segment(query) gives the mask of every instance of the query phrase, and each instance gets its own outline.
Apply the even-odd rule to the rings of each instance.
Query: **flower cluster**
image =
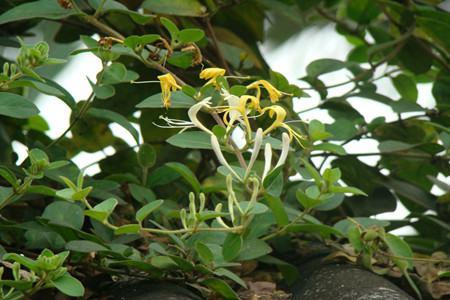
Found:
[[[206,68],[199,75],[200,79],[208,80],[203,87],[212,86],[221,94],[223,105],[212,106],[212,96],[203,98],[200,92],[195,96],[199,101],[188,109],[189,122],[162,118],[172,127],[181,127],[190,128],[195,127],[209,134],[212,148],[219,162],[240,182],[245,182],[249,177],[260,150],[264,148],[265,165],[263,173],[260,177],[263,181],[272,168],[272,146],[268,143],[263,144],[263,139],[279,128],[287,131],[282,134],[282,148],[280,156],[275,168],[284,164],[290,147],[290,143],[293,139],[301,145],[303,136],[285,122],[286,116],[286,110],[281,106],[276,104],[285,93],[275,88],[272,84],[265,80],[258,80],[251,83],[246,86],[247,91],[257,90],[255,94],[246,94],[239,96],[232,94],[220,78],[225,78],[226,70],[219,68]],[[199,120],[198,114],[201,110],[212,114],[221,115],[221,119],[226,127],[226,143],[236,127],[240,127],[245,133],[246,147],[252,146],[252,155],[245,169],[245,173],[240,175],[227,161],[223,155],[219,139],[216,135]],[[172,75],[168,73],[158,77],[161,83],[163,104],[166,108],[170,107],[170,96],[172,91],[181,89]],[[250,118],[257,118],[267,114],[274,121],[266,128],[258,128],[254,133],[250,123]],[[262,87],[267,91],[271,105],[265,107],[261,107],[262,93]]]

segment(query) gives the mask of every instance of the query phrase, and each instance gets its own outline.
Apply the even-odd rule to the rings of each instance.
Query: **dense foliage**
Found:
[[[0,47],[18,49],[16,59],[0,58],[4,70],[0,74],[0,241],[0,299],[21,299],[43,291],[77,297],[97,295],[101,290],[99,283],[131,278],[165,279],[184,282],[206,297],[232,299],[243,297],[250,281],[260,278],[289,286],[301,273],[292,263],[314,251],[318,240],[328,250],[330,259],[343,259],[387,276],[401,278],[412,295],[436,299],[450,295],[449,278],[450,186],[436,177],[449,176],[450,118],[450,14],[437,1],[349,0],[308,1],[284,0],[143,0],[124,1],[102,0],[9,0],[0,2]],[[258,49],[267,19],[272,26],[268,35],[278,44],[305,27],[332,23],[353,47],[346,60],[322,59],[308,64],[303,89],[288,82],[284,76],[270,69]],[[76,99],[49,76],[70,57],[88,52],[98,57],[104,67],[90,83],[94,92],[86,99]],[[47,136],[48,125],[31,98],[36,92],[54,96],[54,101],[62,101],[72,110],[69,128],[55,140]],[[326,125],[316,119],[305,123],[293,108],[294,101],[316,93],[322,98],[316,109],[325,109],[335,121]],[[116,152],[99,161],[100,173],[88,177],[70,160],[81,152],[98,152],[111,145]],[[350,100],[382,102],[399,116],[390,123],[381,117],[367,122]],[[369,154],[348,154],[343,147],[354,140],[377,140],[379,161],[372,167],[357,158]],[[55,35],[32,46],[15,37],[29,37],[31,29],[44,23],[57,29]],[[381,221],[369,217],[395,209],[399,200],[411,213],[403,220]],[[435,107],[425,108],[418,104],[418,84],[431,84]],[[389,78],[400,96],[397,100],[377,92],[377,80]],[[322,75],[346,69],[350,77],[330,87],[323,84]],[[110,130],[110,123],[119,124],[133,136],[137,145],[130,146]],[[23,143],[29,150],[27,160],[18,163],[12,142]],[[388,232],[409,225],[418,233],[403,239]],[[48,44],[69,44],[70,53],[53,53]],[[328,97],[328,91],[341,85],[349,88],[340,96]],[[436,186],[446,192],[438,197],[430,191]]]

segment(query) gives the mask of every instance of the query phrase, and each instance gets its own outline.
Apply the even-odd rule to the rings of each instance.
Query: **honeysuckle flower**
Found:
[[[170,107],[171,101],[170,96],[171,98],[171,93],[172,91],[181,90],[181,86],[177,84],[177,83],[174,77],[169,73],[156,77],[159,79],[161,87],[162,93],[162,98],[164,107],[166,108]]]
[[[259,154],[263,139],[263,130],[260,128],[259,127],[255,135],[253,151],[245,173],[244,180],[247,178],[251,171],[255,162],[257,157]]]
[[[246,132],[250,140],[251,137],[251,127],[247,115],[253,108],[261,112],[261,109],[259,105],[259,100],[254,96],[248,95],[244,95],[240,97],[230,94],[229,94],[225,89],[221,95],[225,95],[224,99],[228,102],[228,106],[224,110],[223,120],[227,127],[228,132],[232,127],[236,121],[242,122],[246,128]]]
[[[198,120],[197,115],[200,110],[205,107],[210,109],[210,104],[211,97],[208,97],[195,104],[189,108],[188,113],[189,118],[194,125],[198,128],[210,134],[210,135],[214,135],[212,131],[211,131],[207,128]]]
[[[272,106],[267,107],[262,110],[262,113],[268,112],[271,118],[275,117],[274,121],[268,128],[263,131],[264,135],[266,135],[277,128],[281,127],[288,131],[289,136],[291,140],[294,139],[301,145],[302,145],[301,141],[304,137],[298,133],[288,125],[284,123],[284,121],[286,117],[286,112],[284,108],[280,106],[276,105],[272,105]]]
[[[219,142],[217,138],[213,133],[210,138],[212,148],[216,156],[221,164],[230,171],[230,173],[234,175],[238,180],[242,182],[242,180],[241,178],[236,172],[228,163],[222,153]]]
[[[257,90],[256,97],[259,102],[261,95],[261,86],[263,86],[267,91],[269,95],[269,97],[272,103],[279,101],[279,99],[283,94],[282,92],[278,90],[271,84],[268,81],[264,80],[259,80],[247,85],[247,89],[255,89]]]
[[[284,132],[282,135],[282,150],[278,161],[275,167],[276,168],[280,166],[285,164],[286,159],[289,152],[290,142],[290,138],[287,133]]]
[[[271,169],[272,153],[272,149],[270,143],[266,143],[265,146],[264,153],[264,157],[265,161],[263,173],[262,178],[263,181]]]
[[[219,68],[207,68],[203,70],[202,70],[199,76],[201,79],[208,80],[208,82],[204,85],[213,84],[217,87],[218,87],[217,81],[216,81],[218,77],[225,75],[226,71],[225,69]]]

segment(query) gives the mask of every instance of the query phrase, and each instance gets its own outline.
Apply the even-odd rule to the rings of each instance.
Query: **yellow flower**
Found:
[[[277,128],[281,127],[285,129],[288,132],[290,140],[294,139],[301,145],[302,145],[301,140],[305,138],[304,137],[293,129],[288,125],[284,123],[284,121],[286,117],[286,112],[284,108],[280,106],[276,105],[272,105],[272,106],[267,107],[262,110],[262,113],[268,112],[269,113],[269,117],[273,118],[275,117],[274,121],[268,128],[264,130],[263,134],[265,135],[269,133]]]
[[[257,91],[256,97],[259,101],[260,100],[261,92],[261,87],[259,86],[263,86],[266,89],[269,94],[269,97],[272,103],[279,101],[279,99],[283,94],[282,92],[278,90],[271,84],[268,81],[264,80],[259,80],[252,83],[247,86],[247,89],[256,89]]]
[[[248,138],[251,138],[251,127],[247,116],[251,109],[254,109],[260,112],[262,111],[259,105],[259,100],[254,96],[248,95],[244,95],[238,98],[237,96],[233,95],[229,95],[224,98],[228,101],[229,105],[225,110],[223,117],[224,122],[227,126],[227,131],[229,131],[233,125],[237,120],[242,120],[245,126]]]
[[[221,68],[207,68],[203,70],[202,70],[199,76],[200,78],[206,80],[210,80],[204,85],[213,84],[217,87],[218,85],[216,81],[218,77],[225,75],[226,70]]]
[[[161,87],[162,93],[162,98],[164,107],[166,108],[170,107],[171,101],[170,103],[171,92],[173,91],[180,90],[181,86],[177,84],[177,83],[174,77],[169,73],[156,77],[159,79]]]

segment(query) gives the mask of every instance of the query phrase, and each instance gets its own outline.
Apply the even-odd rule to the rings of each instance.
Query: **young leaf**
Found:
[[[214,255],[210,248],[205,244],[199,241],[197,241],[195,245],[195,248],[197,253],[204,263],[209,263],[214,260]]]
[[[154,147],[149,144],[142,144],[139,148],[137,155],[138,162],[141,167],[145,168],[149,168],[153,167],[156,161],[156,153],[154,149]]]
[[[200,183],[193,172],[186,166],[183,164],[176,162],[170,162],[165,165],[174,170],[182,176],[192,187],[196,193],[200,193],[201,187]]]
[[[237,300],[240,298],[239,297],[234,291],[225,281],[215,278],[210,278],[203,280],[201,283],[206,286],[210,288],[219,294],[226,299],[233,300]]]
[[[81,282],[77,279],[73,277],[68,273],[65,273],[64,275],[52,281],[52,284],[61,292],[66,295],[73,297],[81,297],[83,296],[85,291],[83,286]]]
[[[407,259],[397,258],[392,258],[392,261],[399,267],[402,272],[406,269],[412,269],[413,267],[412,260],[408,259],[413,257],[413,253],[411,249],[407,243],[402,239],[392,234],[385,234],[384,240],[390,251],[394,256],[400,257],[404,257]]]
[[[140,223],[147,218],[147,216],[161,206],[164,202],[163,200],[156,200],[151,202],[139,209],[136,213],[136,220]]]
[[[241,250],[243,242],[243,237],[239,234],[232,233],[228,233],[223,245],[222,252],[224,259],[228,261],[231,261],[238,256]]]

